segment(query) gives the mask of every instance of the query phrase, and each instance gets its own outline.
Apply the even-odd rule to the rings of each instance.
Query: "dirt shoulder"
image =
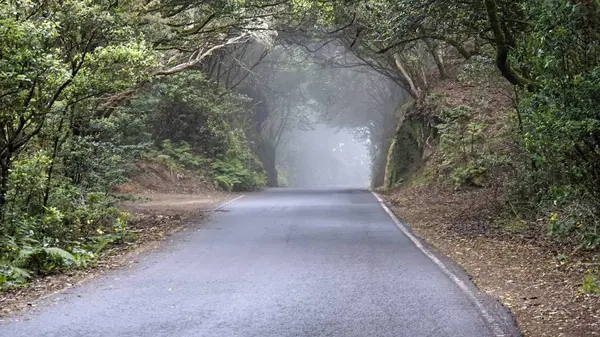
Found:
[[[230,193],[214,191],[206,191],[201,194],[178,194],[150,193],[138,194],[134,196],[135,201],[127,201],[122,203],[122,207],[135,214],[143,214],[150,215],[154,214],[185,217],[189,218],[196,216],[200,216],[207,212],[209,212],[219,205],[228,201],[240,195],[235,193]]]
[[[96,264],[89,268],[77,270],[71,270],[64,273],[36,279],[29,284],[0,294],[0,322],[7,317],[22,313],[31,308],[35,307],[40,300],[52,294],[78,285],[117,268],[129,268],[135,266],[139,255],[153,250],[175,233],[186,227],[198,226],[209,219],[212,212],[220,205],[237,197],[239,195],[212,190],[206,190],[195,194],[173,194],[144,192],[132,196],[135,201],[124,202],[121,207],[131,213],[131,218],[129,222],[129,230],[135,234],[133,241],[113,246],[106,250],[100,255]]]
[[[558,252],[552,250],[550,246],[518,232],[510,232],[495,223],[489,193],[486,189],[475,189],[464,191],[415,187],[407,187],[383,193],[384,199],[391,204],[396,214],[407,223],[418,236],[465,269],[479,288],[499,300],[515,314],[518,324],[525,336],[545,337],[564,336],[600,336],[600,297],[596,295],[582,294],[580,290],[586,270],[600,262],[597,255],[581,253],[569,255],[568,260],[557,259]]]

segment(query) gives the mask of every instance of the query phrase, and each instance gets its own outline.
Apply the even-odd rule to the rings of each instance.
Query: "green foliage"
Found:
[[[28,271],[18,267],[10,265],[0,265],[0,291],[6,289],[25,284],[29,280],[31,279],[31,275]]]
[[[600,248],[600,116],[597,109],[600,104],[600,5],[599,1],[545,0],[522,1],[488,0],[468,4],[449,1],[400,0],[371,3],[352,2],[357,18],[361,25],[362,44],[392,53],[406,53],[420,36],[439,41],[468,60],[459,70],[458,77],[461,82],[472,85],[474,90],[488,89],[484,99],[495,95],[489,82],[492,66],[511,83],[516,85],[514,127],[507,125],[505,131],[511,134],[512,142],[494,146],[498,138],[487,133],[499,128],[493,114],[503,114],[485,101],[468,103],[471,107],[464,106],[453,109],[442,109],[440,132],[440,149],[443,159],[442,175],[449,177],[455,185],[486,185],[497,171],[501,171],[515,193],[510,196],[515,207],[513,211],[519,218],[534,224],[547,223],[548,234],[562,242],[590,249]],[[340,4],[338,18],[347,18],[352,14]],[[484,116],[481,110],[491,110]]]
[[[225,157],[214,162],[212,166],[215,173],[215,182],[222,188],[229,191],[247,191],[252,190],[265,184],[265,178],[263,174],[255,171],[251,171],[246,164],[241,161],[240,158],[232,157]]]
[[[168,167],[173,171],[178,171],[184,169],[195,171],[204,176],[213,179],[216,185],[225,190],[230,191],[247,191],[255,189],[265,184],[265,179],[257,160],[244,143],[244,138],[237,138],[244,135],[237,135],[230,140],[230,148],[227,155],[212,159],[194,153],[193,149],[187,142],[182,142],[181,145],[175,145],[169,140],[163,141],[162,146],[160,150],[153,150],[144,156],[148,160],[154,160]],[[231,133],[235,135],[235,131]]]
[[[157,146],[168,147],[165,141],[187,146],[197,154],[212,158],[223,155],[228,151],[232,133],[241,126],[238,121],[245,111],[242,104],[247,100],[243,97],[221,89],[209,82],[201,72],[195,71],[174,75],[156,83],[148,90],[138,95],[128,106],[129,113],[142,114],[145,125],[142,129],[150,131],[150,137]],[[166,154],[179,156],[175,153],[165,153]],[[173,149],[164,149],[169,152]]]
[[[452,169],[451,178],[456,186],[470,185],[473,186],[483,186],[486,173],[488,169],[485,161],[484,134],[487,125],[474,119],[474,113],[471,107],[467,106],[460,106],[456,108],[447,110],[442,113],[441,118],[443,122],[437,126],[440,132],[440,148],[442,152],[444,161],[443,165]]]
[[[142,154],[142,160],[151,162],[153,161],[164,165],[173,173],[182,171],[186,169],[198,172],[201,175],[210,169],[210,160],[201,155],[196,154],[187,142],[183,142],[179,145],[175,145],[168,139],[162,142],[161,146],[157,149],[150,149],[146,152]]]
[[[113,206],[115,201],[109,193],[113,187],[124,181],[128,159],[137,155],[144,145],[139,143],[129,144],[125,142],[124,125],[132,120],[123,114],[102,116],[98,114],[100,99],[116,94],[148,78],[149,70],[155,66],[155,56],[136,29],[135,17],[121,4],[110,1],[50,1],[38,2],[26,0],[1,2],[0,10],[0,134],[0,183],[0,289],[21,284],[36,275],[57,272],[64,269],[81,267],[94,259],[93,251],[87,249],[88,242],[100,232],[114,233],[123,226],[121,212]]]
[[[518,134],[518,140],[524,151],[523,165],[520,169],[520,183],[517,189],[520,198],[530,200],[528,213],[533,217],[550,217],[548,229],[552,235],[562,238],[574,239],[587,248],[600,247],[600,145],[600,121],[597,108],[600,103],[600,45],[597,38],[598,20],[600,16],[600,6],[596,3],[588,6],[570,1],[547,0],[533,2],[530,7],[535,10],[537,21],[525,44],[520,50],[520,57],[530,65],[530,72],[537,74],[538,87],[532,91],[523,91],[518,106],[522,132]]]
[[[263,10],[244,1],[206,3],[178,15],[166,15],[178,4],[148,4],[102,0],[82,1],[78,0],[44,1],[21,0],[0,2],[0,190],[0,289],[18,285],[37,275],[85,266],[93,262],[98,253],[110,245],[129,239],[125,217],[115,206],[115,198],[110,194],[114,187],[125,181],[132,164],[150,153],[158,153],[157,158],[178,167],[213,173],[212,162],[219,158],[229,170],[221,170],[221,176],[233,179],[232,188],[250,188],[262,184],[262,170],[253,155],[244,131],[248,128],[243,121],[245,97],[223,89],[208,80],[198,71],[157,79],[156,69],[180,61],[180,54],[153,51],[150,46],[207,46],[228,38],[232,17],[252,26],[264,26],[251,17],[269,10],[278,11],[280,6]],[[198,39],[185,32],[190,25],[181,21],[198,19],[207,13],[206,28],[212,30],[211,38],[195,30]],[[142,91],[124,108],[120,107],[137,91]],[[166,20],[173,24],[164,30]]]
[[[165,155],[175,159],[179,163],[185,167],[189,169],[197,169],[205,167],[208,164],[209,160],[199,155],[194,154],[192,147],[188,143],[184,141],[178,146],[174,146],[170,140],[165,140],[162,144],[162,148],[163,156]]]
[[[583,283],[581,288],[581,292],[588,294],[593,294],[600,295],[600,280],[593,270],[589,269],[591,270],[588,270],[584,278]]]
[[[112,202],[106,195],[92,194],[78,206],[71,204],[72,209],[61,212],[57,207],[48,207],[43,215],[36,217],[30,215],[22,214],[10,220],[19,222],[13,225],[14,231],[12,235],[6,235],[0,238],[0,288],[6,288],[26,283],[34,275],[55,273],[65,269],[83,267],[87,266],[95,260],[98,254],[110,244],[123,242],[131,239],[131,234],[126,227],[126,216],[115,208],[111,206]],[[111,233],[104,234],[106,230]]]
[[[479,55],[474,57],[459,68],[458,73],[458,80],[462,83],[475,86],[482,87],[488,87],[490,83],[489,79],[489,75],[494,72],[495,69],[493,64],[493,60],[489,57]]]
[[[219,88],[207,81],[202,73],[194,71],[175,75],[155,84],[148,90],[137,96],[126,109],[130,113],[143,113],[144,129],[149,130],[149,138],[154,141],[156,149],[148,152],[144,157],[160,162],[175,172],[183,168],[194,171],[215,181],[218,187],[228,190],[250,190],[265,185],[262,168],[255,156],[244,131],[247,127],[244,123],[246,111],[243,106],[247,98]]]
[[[480,187],[484,185],[484,176],[487,171],[487,167],[481,164],[472,162],[467,164],[464,166],[455,167],[451,175],[452,180],[455,186],[475,186]]]
[[[16,260],[16,264],[31,270],[35,270],[40,273],[49,273],[62,268],[66,268],[72,265],[76,265],[77,261],[73,255],[65,250],[55,247],[41,247],[29,247],[20,249],[18,259]]]

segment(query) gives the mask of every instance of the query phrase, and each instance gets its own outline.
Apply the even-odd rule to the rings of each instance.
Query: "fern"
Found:
[[[45,253],[51,256],[61,259],[62,261],[66,261],[76,263],[76,260],[74,256],[70,253],[63,249],[56,247],[49,247],[47,248],[41,248]]]
[[[12,266],[8,269],[12,274],[13,278],[25,280],[27,280],[31,279],[31,276],[30,271],[27,270],[23,268],[15,267],[17,266]]]
[[[33,265],[35,266],[34,270],[41,270],[46,269],[51,270],[56,268],[57,264],[62,265],[77,265],[79,264],[77,260],[72,254],[65,250],[57,247],[27,247],[20,250],[17,260],[15,262],[16,265],[22,267],[27,267]]]
[[[15,262],[17,265],[22,266],[26,264],[32,256],[39,252],[38,248],[32,247],[24,247],[19,251],[18,256]]]
[[[32,277],[29,271],[25,269],[16,267],[8,264],[8,266],[0,264],[0,290],[10,289],[9,288],[27,283]]]
[[[250,190],[263,183],[262,175],[257,174],[244,165],[240,159],[236,157],[229,156],[215,162],[212,166],[215,173],[215,183],[228,191]]]
[[[94,254],[98,254],[102,251],[109,245],[124,239],[122,235],[114,234],[108,234],[101,236],[94,237],[90,240],[93,241],[86,247],[90,252],[91,250]]]

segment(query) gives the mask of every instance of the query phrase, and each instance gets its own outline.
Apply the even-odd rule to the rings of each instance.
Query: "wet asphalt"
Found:
[[[159,250],[141,257],[135,267],[108,274],[62,293],[53,295],[24,317],[14,317],[0,325],[0,337],[143,336],[171,337],[204,336],[242,337],[291,336],[381,337],[444,336],[479,337],[496,336],[471,300],[427,257],[398,229],[372,194],[365,190],[343,189],[313,190],[275,189],[249,195],[226,206],[201,225],[192,226],[176,235]]]

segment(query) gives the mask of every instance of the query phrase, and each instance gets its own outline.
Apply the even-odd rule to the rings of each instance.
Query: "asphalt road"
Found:
[[[0,326],[0,337],[138,336],[258,336],[330,336],[351,337],[448,336],[475,337],[496,336],[473,301],[399,230],[370,192],[357,190],[272,190],[247,196],[227,206],[207,223],[180,233],[171,244],[142,258],[136,268],[113,273],[51,297],[52,304]],[[503,312],[493,313],[502,319]]]

